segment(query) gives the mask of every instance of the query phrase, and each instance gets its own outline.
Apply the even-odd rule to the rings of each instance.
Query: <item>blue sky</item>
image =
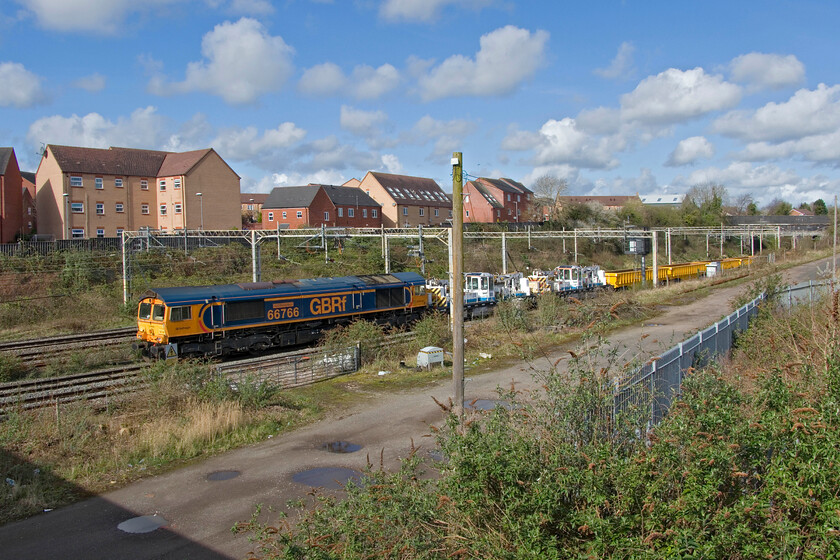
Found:
[[[479,0],[0,0],[0,145],[14,147],[23,170],[36,170],[40,145],[116,146],[181,151],[212,147],[242,176],[242,192],[269,192],[272,187],[313,183],[341,184],[370,170],[429,177],[451,192],[451,152],[463,151],[465,172],[473,176],[510,177],[529,185],[546,173],[568,180],[570,194],[682,193],[695,184],[722,183],[733,199],[749,194],[761,205],[777,197],[797,205],[823,197],[830,205],[840,186],[840,33],[840,1],[607,1],[591,2]]]

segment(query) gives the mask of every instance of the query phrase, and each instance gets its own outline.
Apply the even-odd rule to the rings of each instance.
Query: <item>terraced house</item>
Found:
[[[181,153],[121,148],[101,149],[47,145],[36,173],[38,233],[52,235],[57,239],[118,236],[125,230],[130,231],[148,228],[172,233],[185,229],[236,229],[241,227],[240,198],[240,178],[212,148]]]
[[[487,178],[480,178],[467,182],[464,186],[464,223],[490,223],[532,221],[532,212],[533,192],[521,183],[508,178],[493,179]]]
[[[382,206],[382,224],[389,228],[397,227],[438,226],[452,222],[452,201],[433,179],[376,172],[368,172],[362,180],[351,179],[344,186],[356,186]]]

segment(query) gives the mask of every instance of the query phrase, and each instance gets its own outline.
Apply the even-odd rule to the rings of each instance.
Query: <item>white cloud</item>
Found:
[[[477,10],[493,4],[496,0],[384,0],[380,6],[379,14],[383,19],[394,21],[413,21],[428,22],[436,19],[444,8],[451,5],[470,7]]]
[[[151,106],[136,110],[127,118],[120,117],[116,122],[109,120],[97,113],[90,113],[81,117],[75,114],[69,117],[57,115],[39,119],[31,124],[27,133],[27,142],[36,146],[40,143],[61,144],[97,148],[105,148],[113,146],[153,149],[158,149],[166,142],[168,123],[165,118],[157,114],[156,108]]]
[[[782,56],[781,55],[753,52],[748,54],[739,56],[733,59],[730,64],[730,76],[733,81],[750,84],[757,87],[776,89],[795,85],[801,83],[805,78],[805,67],[794,55]]]
[[[46,95],[42,85],[42,78],[29,71],[21,63],[3,62],[0,67],[0,107],[9,106],[20,108],[30,107],[46,101]]]
[[[328,62],[308,68],[302,76],[298,84],[298,90],[303,94],[322,96],[330,96],[342,94],[348,94],[357,99],[376,99],[393,90],[400,82],[399,72],[391,64],[384,64],[377,68],[365,65],[359,65],[354,68],[351,79],[347,77],[338,65]]]
[[[546,45],[549,37],[548,32],[541,30],[534,32],[508,25],[483,35],[480,40],[480,49],[473,60],[460,54],[452,56],[419,77],[418,82],[421,97],[425,102],[447,97],[470,96],[487,96],[507,94],[513,91],[524,81],[532,77],[544,62]]]
[[[524,151],[534,149],[541,143],[541,137],[539,133],[519,130],[514,126],[508,127],[508,133],[502,141],[500,146],[503,150],[518,151]]]
[[[382,166],[387,173],[397,174],[401,174],[403,170],[403,167],[397,156],[392,154],[383,154],[381,158]]]
[[[362,65],[354,67],[352,82],[352,91],[354,96],[358,99],[376,99],[391,91],[399,84],[400,78],[398,71],[391,64],[385,64],[377,68],[375,68],[366,65]]]
[[[133,10],[136,4],[130,0],[16,0],[22,5],[34,13],[39,24],[44,28],[62,31],[82,31],[109,34],[116,32],[128,13]]]
[[[616,109],[602,107],[594,109],[581,111],[576,118],[576,124],[579,130],[592,134],[613,134],[618,132],[621,128],[622,124],[620,111]]]
[[[239,127],[221,130],[212,144],[223,158],[238,161],[248,161],[264,169],[271,169],[291,160],[292,156],[288,150],[302,141],[307,132],[290,122],[286,122],[273,129],[261,132],[255,127],[251,126],[243,128]]]
[[[620,46],[616,55],[608,67],[596,69],[593,72],[597,75],[610,79],[625,78],[632,74],[635,70],[633,66],[633,55],[636,48],[629,42],[623,42]]]
[[[360,136],[375,136],[380,132],[380,128],[388,122],[388,116],[382,111],[367,111],[355,109],[346,105],[342,105],[340,115],[340,124],[342,128]]]
[[[315,95],[334,95],[339,93],[348,86],[347,79],[340,67],[334,63],[328,62],[310,68],[305,70],[298,84],[298,90],[304,94]]]
[[[680,141],[675,149],[669,156],[665,165],[671,167],[682,166],[691,164],[702,158],[711,158],[715,152],[714,147],[705,137],[699,136],[694,136]]]
[[[82,77],[74,81],[72,85],[74,86],[92,93],[98,92],[104,89],[106,84],[106,78],[97,72],[88,76]]]
[[[777,144],[773,144],[765,142],[750,143],[741,151],[735,155],[740,159],[750,161],[775,160],[799,157],[810,162],[830,165],[837,167],[840,160],[840,130],[836,130],[828,134],[809,136],[801,139],[788,141]]]
[[[671,124],[699,117],[711,112],[728,109],[734,106],[741,100],[741,90],[739,86],[725,82],[720,75],[707,75],[700,67],[685,71],[671,68],[655,76],[651,76],[641,81],[633,92],[621,96],[622,117],[626,120],[650,124]]]
[[[271,36],[260,22],[249,18],[243,18],[234,23],[226,22],[218,25],[202,38],[202,53],[205,60],[188,63],[184,82],[168,83],[161,77],[152,78],[149,85],[150,91],[159,94],[182,93],[197,91],[218,95],[231,104],[251,104],[264,94],[279,91],[293,70],[291,59],[293,51],[280,36]]]
[[[819,84],[816,90],[800,89],[786,103],[769,103],[753,112],[743,111],[733,111],[718,119],[713,126],[713,130],[725,135],[750,141],[760,141],[781,142],[811,135],[828,133],[840,129],[840,85],[829,87],[824,84]]]
[[[614,152],[625,148],[626,142],[619,136],[603,137],[599,138],[588,135],[578,129],[575,120],[570,118],[559,120],[550,119],[540,129],[541,143],[536,149],[535,160],[536,165],[567,164],[585,168],[606,169],[616,167],[619,163],[613,156]]]

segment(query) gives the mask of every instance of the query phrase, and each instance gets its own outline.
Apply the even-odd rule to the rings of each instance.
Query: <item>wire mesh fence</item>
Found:
[[[753,300],[719,321],[676,345],[616,382],[614,390],[614,414],[618,415],[632,408],[650,407],[649,425],[656,425],[664,418],[674,400],[679,397],[683,380],[689,368],[702,368],[719,356],[729,352],[738,333],[748,329],[750,319],[757,315],[760,304],[766,300],[766,294],[761,294]],[[784,309],[791,309],[794,305],[817,302],[833,287],[833,283],[809,281],[782,289],[772,301]]]

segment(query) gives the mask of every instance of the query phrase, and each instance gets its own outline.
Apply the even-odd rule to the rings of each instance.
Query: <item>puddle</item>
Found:
[[[328,489],[343,489],[347,482],[352,481],[356,484],[360,484],[362,477],[362,473],[353,469],[337,467],[319,467],[300,472],[292,476],[292,481],[311,487],[320,487]]]
[[[131,518],[119,524],[118,529],[128,533],[132,533],[136,534],[152,532],[161,527],[168,525],[168,521],[161,516],[156,514],[154,515],[150,515]]]
[[[363,446],[344,441],[336,441],[323,444],[321,448],[329,452],[334,453],[352,453],[360,450]]]
[[[209,474],[205,477],[209,481],[224,481],[232,479],[237,477],[241,475],[241,471],[231,470],[224,470],[222,471],[216,471]]]
[[[512,406],[509,402],[503,400],[483,399],[477,399],[473,401],[464,401],[464,408],[467,410],[492,410],[498,406],[502,407],[508,410],[511,410]]]

